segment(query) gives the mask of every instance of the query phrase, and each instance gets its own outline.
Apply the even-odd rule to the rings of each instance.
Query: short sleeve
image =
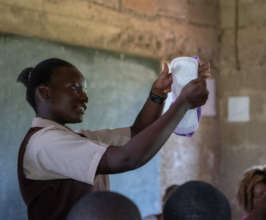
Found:
[[[95,141],[103,143],[108,145],[121,146],[126,144],[131,138],[131,132],[129,127],[123,127],[125,128],[110,129],[94,131],[84,130],[79,131],[88,138]]]
[[[51,127],[47,127],[35,133],[31,138],[26,149],[23,166],[25,171],[26,177],[32,179],[44,180],[59,179],[65,179],[69,178],[90,184],[93,184],[97,168],[101,158],[106,150],[108,146],[104,144],[95,142],[79,135],[71,131]]]

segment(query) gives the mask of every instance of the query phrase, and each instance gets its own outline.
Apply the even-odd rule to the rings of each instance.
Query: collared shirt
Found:
[[[95,174],[101,158],[109,145],[121,146],[127,143],[130,139],[130,128],[122,128],[111,130],[103,130],[94,132],[87,130],[81,130],[80,133],[87,137],[82,137],[70,129],[53,121],[37,117],[32,121],[32,127],[42,127],[44,128],[33,134],[29,141],[24,155],[23,166],[26,178],[37,180],[68,179],[72,179],[90,184],[94,184]]]

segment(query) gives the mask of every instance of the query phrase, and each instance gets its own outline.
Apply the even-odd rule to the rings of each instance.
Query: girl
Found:
[[[244,175],[239,185],[238,193],[237,196],[239,203],[243,208],[246,212],[248,214],[241,219],[244,220],[265,220],[266,218],[266,169],[265,165],[260,167],[253,167],[244,173]]]
[[[204,74],[209,70],[207,65],[201,67],[202,76],[190,82],[182,91],[180,96],[165,114],[160,117],[164,100],[171,87],[172,79],[171,74],[168,74],[168,68],[165,63],[163,71],[153,84],[150,95],[133,125],[129,128],[91,132],[92,131],[81,131],[77,134],[65,125],[69,123],[78,123],[82,121],[82,117],[87,107],[88,98],[83,89],[84,77],[75,66],[61,59],[53,58],[41,62],[33,68],[27,68],[19,75],[18,80],[26,86],[26,99],[35,111],[36,115],[32,122],[32,126],[26,135],[21,145],[18,162],[18,172],[20,189],[24,200],[27,206],[29,220],[64,220],[68,212],[75,202],[87,192],[99,190],[108,190],[109,182],[107,174],[118,173],[138,168],[150,160],[160,149],[172,132],[187,110],[204,104],[208,96]]]

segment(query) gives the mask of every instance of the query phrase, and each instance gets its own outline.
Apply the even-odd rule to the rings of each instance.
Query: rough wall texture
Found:
[[[199,55],[203,61],[211,61],[215,79],[218,71],[218,0],[111,0],[107,1],[99,0],[0,0],[0,31],[39,38],[92,48],[97,48],[145,57],[155,58],[159,60],[169,60],[178,56],[186,56]],[[219,158],[219,135],[218,116],[210,118],[203,118],[198,133],[192,138],[179,138],[173,135],[162,151],[160,160],[161,184],[161,194],[170,183],[181,183],[192,178],[204,180],[215,183]]]
[[[184,54],[188,55],[193,54],[197,54],[201,55],[205,58],[209,58],[215,56],[217,52],[217,48],[209,45],[216,44],[216,17],[212,16],[216,14],[217,1],[199,0],[201,1],[185,0],[152,0],[146,1],[114,0],[110,1],[96,0],[65,0],[61,1],[53,0],[9,0],[11,1],[0,0],[0,30],[3,32],[8,32],[37,37],[78,45],[95,48],[100,48],[144,56],[159,58],[169,58]]]
[[[265,145],[266,141],[265,133],[266,129],[266,104],[265,100],[266,92],[265,88],[266,77],[265,73],[266,69],[266,43],[265,39],[266,29],[266,2],[262,0],[240,0],[238,5],[239,13],[239,24],[237,29],[235,25],[235,12],[236,6],[235,1],[227,0],[220,0],[221,16],[221,50],[219,85],[220,90],[219,97],[218,96],[221,120],[221,145],[222,149],[221,168],[221,174],[219,178],[219,184],[231,200],[233,212],[233,220],[240,219],[244,213],[237,204],[236,197],[237,186],[244,171],[251,166],[266,163]],[[228,115],[227,104],[229,96],[250,96],[250,120],[247,122],[228,122]],[[236,45],[234,40],[237,32],[238,38]],[[236,51],[237,47],[239,51],[238,57]],[[239,66],[235,61],[239,59]]]

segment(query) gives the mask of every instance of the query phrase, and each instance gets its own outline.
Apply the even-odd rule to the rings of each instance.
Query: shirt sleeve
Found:
[[[108,146],[102,143],[98,143],[81,136],[71,131],[49,127],[51,128],[45,128],[39,131],[32,136],[25,151],[23,167],[24,167],[26,177],[32,179],[44,180],[59,179],[65,179],[69,178],[90,184],[93,184],[97,168],[101,158],[106,150]]]
[[[129,127],[123,127],[125,128],[110,129],[94,131],[85,130],[81,130],[80,133],[84,134],[89,139],[109,145],[120,146],[125,145],[131,138],[131,132]]]

